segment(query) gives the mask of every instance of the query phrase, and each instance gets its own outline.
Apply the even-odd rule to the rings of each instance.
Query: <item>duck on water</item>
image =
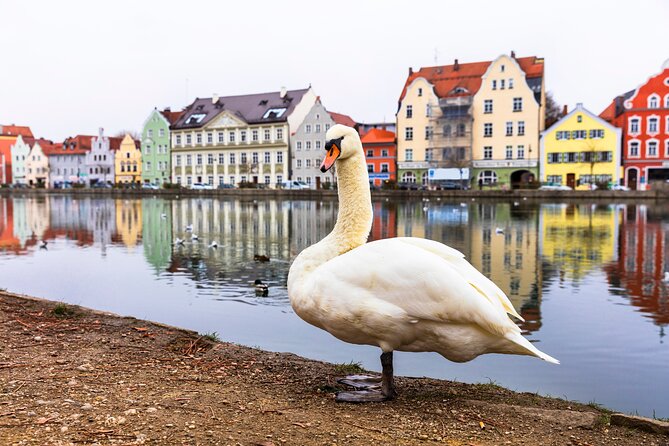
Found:
[[[337,401],[360,402],[392,400],[396,395],[393,379],[393,351],[436,352],[452,361],[464,362],[486,353],[514,354],[535,356],[552,363],[559,363],[556,359],[540,351],[521,335],[520,329],[507,315],[522,320],[503,291],[471,265],[460,252],[436,241],[410,237],[393,238],[366,243],[372,222],[372,209],[367,169],[360,138],[353,128],[335,124],[326,134],[326,155],[320,169],[324,173],[336,164],[339,202],[337,221],[331,233],[319,242],[303,250],[291,265],[288,278],[288,292],[293,310],[305,321],[330,333],[344,342],[377,346],[381,349],[382,379],[367,377],[350,377],[342,382],[360,390],[353,392],[339,392]]]

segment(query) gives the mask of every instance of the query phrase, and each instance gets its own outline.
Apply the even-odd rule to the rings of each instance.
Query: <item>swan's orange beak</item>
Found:
[[[320,167],[321,172],[325,173],[332,167],[337,159],[340,155],[341,151],[337,143],[333,141],[329,141],[326,145],[327,154],[322,163]]]

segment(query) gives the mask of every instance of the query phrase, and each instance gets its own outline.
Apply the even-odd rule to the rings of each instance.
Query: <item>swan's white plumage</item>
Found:
[[[532,355],[556,364],[557,360],[541,352],[522,336],[517,325],[506,314],[522,319],[502,290],[473,267],[460,252],[436,241],[409,237],[388,239],[365,243],[371,224],[371,207],[366,169],[359,138],[351,129],[337,125],[328,130],[328,140],[344,135],[341,158],[337,161],[340,209],[334,230],[322,241],[302,251],[291,267],[288,279],[288,291],[294,310],[301,318],[346,342],[379,346],[384,351],[435,351],[454,361],[468,361],[483,353],[506,353]]]

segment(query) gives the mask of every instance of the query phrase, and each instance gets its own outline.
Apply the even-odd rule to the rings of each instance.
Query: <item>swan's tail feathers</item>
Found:
[[[556,364],[560,364],[560,361],[545,353],[544,353],[538,349],[531,343],[519,333],[514,333],[506,334],[506,338],[513,342],[523,349],[525,354],[537,357],[550,363]]]

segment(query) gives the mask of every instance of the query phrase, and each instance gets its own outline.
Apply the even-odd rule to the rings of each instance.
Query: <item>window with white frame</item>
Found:
[[[413,113],[413,109],[412,105],[407,105],[406,108],[406,118],[412,118]]]
[[[302,161],[303,160],[299,159],[294,160],[296,161],[296,168],[301,168],[302,166]]]
[[[186,164],[187,166],[191,166],[192,164],[192,156],[191,154],[187,154],[186,157]]]
[[[209,165],[213,165],[214,163],[214,155],[210,153],[211,154],[207,154],[207,164]]]
[[[233,175],[229,176],[229,184],[233,184],[232,185],[236,184],[235,177],[236,176]]]
[[[665,142],[665,157],[669,157],[669,139],[666,139]]]
[[[517,125],[518,127],[518,128],[517,132],[518,136],[523,136],[525,133],[525,122],[523,121],[518,121]]]
[[[508,87],[509,89],[513,89],[514,87],[514,80],[513,78],[509,78],[508,81]]]
[[[413,161],[413,149],[409,148],[405,149],[405,161]]]
[[[432,115],[432,106],[430,104],[426,104],[425,115],[427,117],[431,117]]]
[[[483,157],[486,160],[491,160],[492,158],[493,150],[492,146],[484,146]]]
[[[175,159],[174,157],[175,162],[175,166],[181,166],[181,155],[175,155]]]
[[[202,165],[203,161],[203,157],[202,154],[197,154],[196,157],[196,161],[197,165]]]
[[[321,140],[316,140],[315,143],[315,148],[316,150],[320,150],[322,148],[322,144]]]
[[[507,145],[506,147],[505,154],[505,159],[510,160],[513,158],[513,148],[511,145]]]
[[[594,139],[600,139],[604,138],[604,129],[591,129],[589,132],[589,138]]]
[[[208,181],[207,185],[213,186],[214,180],[214,176],[212,175],[207,177]]]
[[[271,138],[271,130],[269,129],[264,129],[264,139],[265,141],[269,141]]]
[[[305,127],[305,133],[311,133],[312,129],[312,125],[310,124],[306,124]]]
[[[325,124],[324,130],[327,132],[330,129],[331,125],[329,124]]]
[[[283,141],[283,128],[277,128],[276,131],[276,140],[281,141]]]
[[[373,149],[367,149],[366,152],[366,158],[370,158],[373,157]]]
[[[552,164],[553,163],[559,163],[561,160],[561,154],[559,153],[550,153],[548,154],[547,155],[547,162]]]
[[[241,152],[240,155],[240,163],[242,164],[246,164],[247,162],[247,153],[245,152]]]
[[[312,177],[310,176],[306,176],[305,179],[306,184],[310,185],[312,181]]]
[[[367,171],[368,173],[372,173],[374,172],[374,168],[373,164],[367,164]]]
[[[252,152],[252,164],[258,164],[259,156],[258,152]]]
[[[492,137],[493,135],[493,124],[491,123],[484,123],[484,132],[483,136],[486,137]]]
[[[500,82],[500,88],[501,90],[505,89],[505,79],[501,79]]]
[[[416,183],[416,176],[413,172],[409,171],[402,173],[402,177],[401,181],[404,182],[412,183]]]
[[[219,153],[218,156],[218,163],[219,165],[223,165],[225,162],[225,155],[223,153]]]
[[[305,150],[311,150],[312,146],[312,142],[309,140],[305,142]]]
[[[302,141],[297,141],[296,144],[296,149],[297,151],[301,151],[302,149]]]
[[[213,142],[213,134],[212,132],[208,132],[207,135],[207,144],[212,144]]]
[[[496,90],[497,88],[497,82],[496,80],[492,80],[492,90]]]
[[[165,135],[165,130],[164,128],[160,128],[159,131],[159,137],[164,137]]]
[[[384,157],[388,157],[388,149],[382,149],[381,152],[381,156]]]
[[[153,136],[153,130],[148,128],[147,133],[148,138],[152,138]]]
[[[222,131],[220,131],[217,133],[218,143],[222,143],[221,144],[225,142],[224,136],[224,132]]]
[[[257,129],[253,129],[251,133],[251,138],[252,142],[257,142],[259,139],[259,134]]]
[[[408,142],[409,141],[413,140],[413,127],[406,127],[405,130],[405,138]]]
[[[268,185],[271,183],[271,179],[270,175],[265,175],[264,178],[264,182],[267,186]]]
[[[512,136],[513,134],[513,122],[509,121],[507,121],[506,124],[506,136]]]
[[[192,178],[191,176],[187,176],[187,185],[190,186],[192,185]]]
[[[657,157],[658,155],[658,141],[656,140],[651,140],[647,141],[647,156],[650,157]]]
[[[640,118],[631,118],[629,121],[629,133],[633,134],[637,134],[639,133],[640,125]]]
[[[176,184],[181,184],[181,178],[180,176],[176,176]]]
[[[190,134],[186,134],[186,144],[188,145],[192,145],[192,135]]]
[[[244,142],[243,143],[247,141],[247,131],[245,130],[240,130],[240,142]]]
[[[525,160],[525,152],[524,145],[518,145],[517,148],[517,159],[523,160],[524,158]]]
[[[236,140],[236,131],[233,130],[228,132],[228,137],[229,143],[234,143]]]
[[[572,139],[576,140],[577,139],[586,139],[586,131],[584,130],[574,130],[576,131],[572,131]]]
[[[547,175],[547,181],[550,183],[561,184],[562,182],[562,175]]]
[[[283,163],[283,153],[284,152],[280,151],[276,153],[276,162],[279,164]]]
[[[236,154],[234,153],[230,153],[228,158],[229,160],[229,164],[232,165],[236,164]]]
[[[196,143],[198,144],[202,144],[202,135],[201,133],[197,133],[196,136]]]
[[[282,183],[282,179],[283,179],[282,175],[278,174],[277,173],[276,178],[277,184],[281,184]]]
[[[491,99],[487,99],[485,100],[484,101],[484,113],[486,114],[493,113],[493,100]]]
[[[654,109],[659,107],[659,96],[655,94],[652,95],[648,97],[648,108]]]
[[[263,160],[264,164],[268,164],[271,163],[271,152],[264,152],[264,155]]]
[[[556,131],[556,139],[559,140],[566,140],[570,139],[571,133],[570,131]]]
[[[225,180],[223,175],[219,175],[218,178],[218,184],[220,185],[225,183]]]
[[[631,157],[638,157],[639,155],[639,141],[631,141],[629,142],[628,151],[628,155]]]
[[[311,159],[305,159],[305,168],[311,168]]]
[[[431,140],[432,138],[432,126],[426,126],[425,129],[425,139],[427,140]]]
[[[659,118],[657,117],[650,117],[648,120],[647,124],[648,130],[646,131],[650,134],[657,134],[658,132],[658,124]]]
[[[664,99],[664,106],[665,108],[669,108],[669,94],[667,94]]]
[[[381,173],[388,173],[389,171],[389,164],[385,163],[382,163],[381,166]]]
[[[497,182],[497,175],[494,171],[490,170],[485,170],[480,172],[479,171],[478,179],[484,184],[493,184]]]
[[[317,133],[321,133],[321,124],[315,124],[314,129],[316,134]]]
[[[518,112],[522,111],[523,107],[523,98],[521,97],[517,97],[513,98],[513,112]]]

